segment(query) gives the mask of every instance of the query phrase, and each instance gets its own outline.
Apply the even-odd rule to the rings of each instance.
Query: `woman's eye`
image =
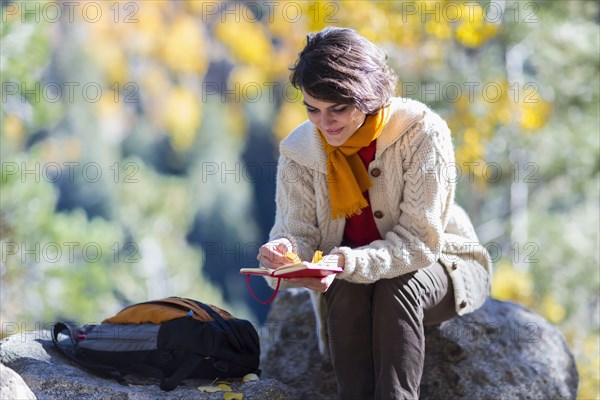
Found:
[[[307,112],[310,113],[315,113],[319,110],[315,109],[307,108]]]
[[[334,112],[340,113],[345,111],[347,108],[347,106],[337,109],[334,109]]]

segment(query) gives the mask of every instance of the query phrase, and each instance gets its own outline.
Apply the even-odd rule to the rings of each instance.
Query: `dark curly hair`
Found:
[[[391,98],[395,95],[397,76],[387,64],[387,52],[351,29],[345,28],[328,27],[318,32],[307,35],[307,44],[299,54],[295,64],[291,69],[290,82],[295,87],[303,90],[311,96],[322,101],[340,104],[353,104],[362,112],[366,114],[372,114],[389,104]]]

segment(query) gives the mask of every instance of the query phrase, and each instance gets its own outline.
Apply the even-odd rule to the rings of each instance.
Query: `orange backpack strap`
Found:
[[[168,298],[135,304],[125,308],[112,317],[105,319],[103,323],[126,324],[140,324],[147,323],[160,324],[177,318],[188,317],[204,322],[214,320],[212,313],[216,314],[224,320],[233,318],[231,314],[226,311],[212,305],[204,307],[200,306],[198,302],[188,299],[173,297]]]

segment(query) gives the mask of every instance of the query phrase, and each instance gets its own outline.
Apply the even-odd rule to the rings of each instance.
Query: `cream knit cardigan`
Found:
[[[354,249],[341,246],[345,222],[344,218],[332,220],[330,200],[327,183],[327,159],[319,136],[314,125],[306,120],[281,142],[277,178],[275,222],[269,239],[288,238],[301,259],[310,260],[315,250],[322,250],[324,254],[343,254],[345,258],[344,272],[337,275],[336,279],[367,284],[383,279],[393,278],[425,267],[439,260],[447,268],[453,284],[457,314],[461,315],[473,311],[482,305],[489,293],[491,282],[491,263],[488,253],[479,242],[469,218],[463,210],[454,204],[455,178],[453,174],[456,170],[451,134],[444,120],[420,102],[403,98],[393,98],[391,106],[390,118],[377,140],[375,157],[369,166],[369,173],[376,168],[382,172],[377,178],[371,175],[372,185],[369,191],[372,210],[382,212],[382,218],[374,218],[382,239]],[[328,343],[324,300],[321,293],[310,290],[316,314],[321,353],[328,355]],[[284,280],[281,284],[282,289],[292,286]],[[266,278],[273,288],[277,280]]]

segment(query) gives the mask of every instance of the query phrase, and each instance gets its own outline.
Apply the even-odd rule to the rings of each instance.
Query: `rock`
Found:
[[[421,399],[541,399],[576,399],[578,377],[574,359],[567,346],[563,335],[547,321],[519,304],[490,299],[476,312],[446,322],[437,327],[426,329],[426,355],[424,373],[421,384]],[[263,377],[274,378],[288,385],[296,399],[336,399],[336,384],[331,363],[319,355],[313,311],[308,292],[302,289],[291,289],[280,292],[272,306],[261,336]]]
[[[261,367],[264,377],[268,376],[287,383],[294,394],[294,398],[299,400],[308,399],[315,400],[336,398],[336,384],[331,363],[323,359],[319,352],[313,307],[307,291],[303,289],[289,289],[279,292],[271,307],[266,321],[261,332]]]
[[[201,393],[196,388],[201,385],[208,385],[209,381],[191,379],[171,392],[164,392],[157,386],[157,381],[150,378],[127,376],[128,386],[121,385],[114,380],[101,378],[80,368],[57,352],[51,340],[49,331],[30,332],[15,334],[0,341],[0,362],[18,373],[39,400],[52,399],[129,399],[134,400],[159,399],[223,399],[223,392],[211,393]],[[272,379],[264,379],[242,383],[240,379],[236,379],[231,386],[233,392],[243,393],[243,399],[286,400],[292,399],[288,388],[280,382]],[[6,397],[2,391],[2,398],[28,398],[24,396],[18,397]],[[4,383],[4,371],[1,379]]]
[[[16,372],[2,364],[0,364],[0,399],[19,399],[28,400],[35,399],[37,398],[20,376]]]

